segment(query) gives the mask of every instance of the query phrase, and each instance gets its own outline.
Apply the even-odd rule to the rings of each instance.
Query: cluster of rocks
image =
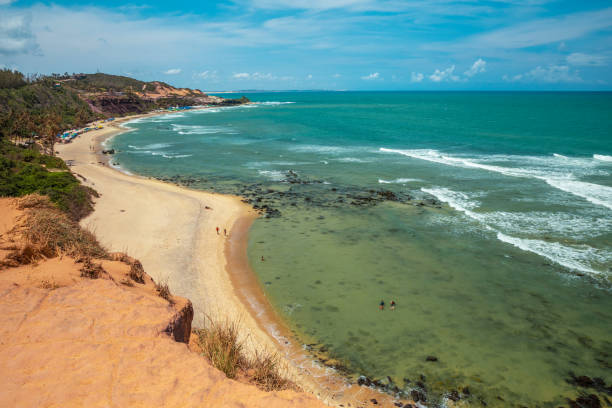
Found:
[[[203,179],[191,177],[185,177],[176,175],[167,177],[163,176],[159,177],[155,177],[157,180],[183,186],[189,187],[207,181],[206,179]]]
[[[599,396],[593,393],[586,393],[582,390],[580,390],[580,395],[574,400],[568,399],[569,408],[599,408],[602,406],[600,398],[603,399],[607,406],[612,406],[612,402],[608,396],[612,396],[612,384],[606,385],[605,381],[601,378],[597,377],[592,378],[585,375],[577,376],[573,373],[569,373],[570,377],[566,381],[570,384],[580,388],[584,388],[594,390],[601,394]]]
[[[408,193],[388,190],[366,189],[350,186],[337,187],[329,186],[321,180],[300,177],[297,172],[290,170],[284,174],[284,178],[274,183],[259,183],[235,185],[225,188],[226,192],[235,194],[243,197],[242,201],[250,205],[266,218],[274,218],[282,215],[278,207],[284,205],[296,207],[302,205],[326,208],[337,208],[349,206],[370,208],[385,202],[392,202],[420,207],[441,208],[442,203],[434,198],[427,198],[418,200]],[[172,176],[155,177],[159,180],[189,187],[197,185],[202,188],[212,188],[208,179],[176,175]]]

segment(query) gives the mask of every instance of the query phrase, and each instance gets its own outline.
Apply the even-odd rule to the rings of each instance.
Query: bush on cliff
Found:
[[[0,196],[7,196],[18,197],[35,193],[46,195],[57,207],[68,215],[73,220],[78,221],[93,211],[93,197],[97,196],[95,190],[82,185],[67,169],[66,165],[60,158],[43,155],[31,148],[20,148],[7,141],[0,140]],[[52,169],[60,171],[51,171],[47,169]]]
[[[194,331],[197,336],[197,342],[204,354],[211,362],[213,366],[225,373],[228,378],[236,378],[239,373],[264,391],[277,391],[287,389],[299,390],[296,384],[286,378],[281,374],[280,359],[277,354],[265,352],[255,352],[254,356],[248,357],[240,337],[241,328],[239,324],[229,320],[217,321],[207,318],[207,328]]]

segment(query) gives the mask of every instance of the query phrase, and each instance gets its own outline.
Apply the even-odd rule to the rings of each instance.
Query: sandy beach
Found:
[[[56,145],[60,157],[71,164],[71,169],[85,184],[95,189],[100,195],[95,204],[95,211],[81,222],[84,227],[94,232],[102,244],[111,251],[120,251],[140,260],[146,271],[155,281],[167,283],[174,294],[190,299],[194,307],[194,327],[203,327],[208,316],[214,319],[239,321],[245,335],[244,341],[248,351],[265,350],[276,352],[283,357],[288,376],[305,390],[314,394],[326,403],[336,405],[349,401],[356,403],[372,395],[369,391],[349,384],[327,368],[314,363],[311,356],[289,340],[291,334],[278,317],[265,298],[249,265],[246,256],[248,230],[258,214],[238,197],[194,190],[148,178],[124,173],[106,164],[106,157],[101,155],[102,143],[127,129],[121,126],[122,122],[154,114],[148,114],[119,119],[102,129],[85,133],[69,144]]]

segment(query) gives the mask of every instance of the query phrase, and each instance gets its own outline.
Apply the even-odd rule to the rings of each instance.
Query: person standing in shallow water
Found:
[[[385,303],[384,300],[381,300],[380,304],[379,305],[379,310],[382,311],[384,310]]]
[[[390,305],[390,307],[392,311],[395,310],[396,302],[393,300],[391,300]]]

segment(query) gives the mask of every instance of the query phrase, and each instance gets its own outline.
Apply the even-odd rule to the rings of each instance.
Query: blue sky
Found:
[[[110,0],[94,2],[59,0],[51,3],[25,0],[0,0],[0,66],[18,69],[24,72],[104,72],[126,75],[145,80],[162,80],[177,86],[194,87],[204,90],[265,89],[432,90],[488,90],[505,89],[562,90],[612,90],[612,3],[608,1],[518,0],[254,0],[207,1],[201,2],[150,1],[144,4]]]

